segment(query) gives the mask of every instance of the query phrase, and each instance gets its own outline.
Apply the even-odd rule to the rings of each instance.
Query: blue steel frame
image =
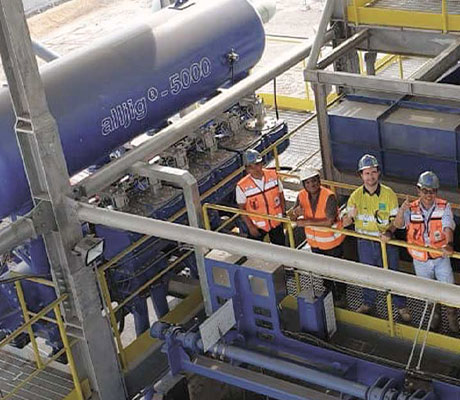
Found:
[[[276,362],[285,365],[287,359],[296,360],[283,370],[283,375],[294,377],[298,375],[299,369],[312,367],[330,376],[330,388],[337,390],[337,381],[349,383],[349,388],[344,388],[343,393],[353,393],[354,398],[369,400],[453,400],[460,399],[460,387],[435,380],[432,383],[432,392],[427,393],[418,390],[411,394],[404,392],[405,370],[389,367],[286,337],[283,333],[280,315],[280,302],[286,295],[283,267],[273,266],[249,266],[234,264],[207,258],[206,266],[213,311],[215,311],[229,299],[233,299],[236,322],[236,328],[223,337],[220,342],[210,352],[215,356],[230,358],[231,363],[246,363],[257,366],[263,365],[268,370],[276,371]],[[165,340],[172,374],[186,371],[196,373],[233,385],[279,399],[305,399],[310,397],[301,396],[272,387],[267,380],[266,386],[257,380],[230,373],[228,369],[215,367],[211,368],[196,361],[195,355],[202,353],[198,333],[193,333],[194,327],[187,334],[179,327],[170,327],[162,323],[152,326],[151,336]],[[328,388],[328,380],[322,380],[324,387]],[[253,354],[242,357],[239,353]],[[271,358],[272,363],[267,362],[267,355]]]

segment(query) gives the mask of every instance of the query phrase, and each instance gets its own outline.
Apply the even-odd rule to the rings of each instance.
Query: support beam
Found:
[[[76,189],[77,194],[92,195],[118,179],[136,162],[150,158],[160,153],[178,141],[182,139],[220,113],[224,112],[242,98],[250,94],[274,78],[302,61],[310,54],[311,44],[301,44],[281,59],[276,61],[267,68],[251,75],[209,101],[198,109],[187,115],[179,121],[174,123],[155,135],[148,141],[142,145],[128,152],[120,158],[109,163],[92,175],[82,181],[79,186],[80,190]],[[325,36],[325,41],[332,40],[333,32],[328,32]]]
[[[47,219],[55,227],[42,235],[46,248],[58,294],[69,293],[71,301],[63,305],[65,320],[81,328],[84,338],[76,343],[68,357],[75,358],[79,381],[89,379],[96,398],[103,400],[124,400],[126,396],[121,372],[118,365],[117,354],[110,327],[106,319],[102,316],[100,300],[94,272],[84,264],[83,260],[72,252],[75,246],[83,237],[80,222],[67,201],[67,197],[71,191],[67,170],[56,122],[49,110],[23,9],[22,1],[0,0],[0,51],[16,117],[15,130],[35,208],[42,207],[50,212]]]
[[[305,70],[304,75],[306,80],[311,82],[342,86],[352,88],[358,88],[382,92],[394,93],[402,95],[409,95],[451,100],[460,101],[460,91],[457,85],[427,82],[401,80],[381,77],[363,76],[342,72],[336,72],[313,70]]]
[[[369,37],[369,29],[364,30],[360,31],[333,49],[333,51],[318,61],[315,69],[324,69],[335,61],[343,56],[351,50],[355,49],[358,44],[365,40]]]
[[[307,63],[306,69],[313,69],[316,67],[321,49],[323,45],[326,41],[326,35],[328,26],[331,19],[332,14],[334,10],[335,0],[327,0],[323,10],[319,23],[317,33],[315,37]]]
[[[315,84],[317,83],[311,85],[314,94],[316,111],[317,113],[317,120],[319,132],[321,154],[324,177],[329,180],[333,180],[333,173],[332,150],[330,140],[330,131],[329,120],[327,112],[327,92],[325,84]]]
[[[134,164],[130,171],[139,175],[172,183],[181,187],[183,191],[186,206],[189,225],[193,227],[203,228],[203,219],[200,196],[197,182],[195,178],[189,171],[157,165],[150,165],[146,163],[139,162]],[[195,245],[195,255],[200,282],[202,290],[205,309],[208,316],[212,313],[212,308],[204,261],[204,250],[200,247]]]
[[[367,51],[364,56],[366,67],[366,69],[367,75],[371,76],[375,76],[376,74],[375,65],[377,58],[377,52],[373,51]]]
[[[458,62],[460,58],[460,41],[457,40],[449,46],[436,57],[429,61],[418,70],[412,77],[415,80],[433,82]]]
[[[435,57],[448,47],[449,45],[457,40],[457,34],[444,34],[437,31],[433,31],[410,29],[404,29],[392,27],[377,27],[379,26],[367,27],[362,26],[355,29],[369,29],[370,35],[368,40],[359,44],[358,49],[366,51],[374,51],[382,53],[404,55],[422,57]]]
[[[340,259],[335,259],[332,263],[329,257],[306,252],[225,234],[218,233],[111,210],[98,208],[84,203],[77,203],[77,212],[80,220],[116,228],[205,247],[227,251],[236,255],[251,257],[292,267],[302,271],[309,272],[328,278],[348,282],[362,286],[429,301],[460,307],[460,286],[425,279],[415,276]]]
[[[36,234],[33,221],[29,218],[23,217],[12,223],[1,230],[0,231],[0,255],[10,251],[21,244],[27,240],[32,238],[36,236]]]

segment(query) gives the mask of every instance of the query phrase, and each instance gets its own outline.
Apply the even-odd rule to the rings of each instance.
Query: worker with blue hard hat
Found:
[[[358,172],[362,180],[363,184],[350,195],[347,205],[347,213],[342,220],[345,226],[354,223],[355,231],[365,235],[379,237],[384,243],[391,239],[396,228],[392,222],[398,212],[398,203],[397,196],[391,188],[380,183],[380,166],[376,157],[370,154],[364,154],[358,162]],[[358,238],[358,256],[361,263],[382,267],[383,263],[380,242]],[[363,301],[356,312],[368,314],[372,313],[375,307],[376,291],[371,289],[363,288]],[[395,305],[402,320],[408,323],[411,319],[411,315],[406,305],[406,299],[399,296],[393,296]],[[388,264],[390,269],[397,270],[399,263],[399,255],[397,247],[388,245],[387,250]]]
[[[411,202],[408,197],[400,208],[393,224],[399,228],[407,228],[407,241],[412,244],[434,248],[441,251],[442,253],[426,251],[415,249],[407,249],[412,257],[416,275],[428,279],[435,279],[442,282],[454,283],[454,278],[449,256],[453,254],[454,248],[453,237],[455,228],[455,224],[450,204],[436,195],[439,188],[439,179],[433,171],[424,171],[418,178],[417,186],[418,198]],[[455,333],[459,332],[457,313],[455,308],[447,307],[447,314],[450,330]],[[436,329],[439,325],[441,318],[439,307],[437,307],[432,318],[432,329]]]
[[[285,203],[282,184],[275,170],[263,168],[263,159],[261,155],[258,151],[250,149],[245,152],[243,156],[243,161],[246,168],[247,175],[238,182],[236,188],[236,201],[240,209],[256,214],[261,214],[281,217],[284,215]],[[242,215],[242,219],[247,227],[250,238],[262,240],[268,232],[271,243],[281,245],[285,245],[286,240],[283,226],[280,222],[252,216],[248,216]]]
[[[305,167],[300,172],[300,179],[303,188],[299,192],[296,204],[293,210],[290,214],[290,218],[296,221],[297,226],[304,227],[307,241],[313,253],[325,255],[339,258],[343,258],[343,242],[346,237],[342,234],[314,227],[330,227],[338,229],[342,229],[342,223],[339,217],[339,211],[337,199],[334,193],[329,189],[321,185],[320,174],[318,170],[310,167]],[[324,286],[328,291],[332,291],[335,305],[341,307],[346,307],[346,285],[340,282],[336,282],[326,279],[323,282]]]

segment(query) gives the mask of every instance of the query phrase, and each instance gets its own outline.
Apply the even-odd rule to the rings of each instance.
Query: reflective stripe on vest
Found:
[[[337,247],[344,241],[345,237],[343,234],[337,233],[309,227],[305,227],[305,232],[307,240],[310,246],[314,248],[318,248],[324,250],[328,250]],[[327,201],[330,195],[334,196],[333,192],[328,189],[321,186],[317,206],[314,214],[313,212],[307,191],[304,189],[299,192],[299,203],[304,211],[304,219],[327,219],[326,211]],[[341,220],[339,220],[331,226],[332,228],[341,229],[343,225]],[[337,216],[339,210],[337,208]]]
[[[253,179],[250,175],[247,175],[238,182],[238,185],[243,193],[246,197],[245,210],[249,212],[260,214],[264,214],[279,217],[283,217],[283,212],[281,202],[281,194],[279,188],[277,172],[273,170],[263,169],[264,179],[264,185],[262,188],[257,186]],[[265,219],[254,217],[249,217],[251,220],[258,228],[267,232],[281,224],[277,221],[270,221]]]
[[[442,217],[447,204],[445,200],[439,199],[435,199],[435,207],[428,220],[428,235],[430,243],[430,247],[441,248],[447,244],[447,238],[442,227]],[[415,244],[421,246],[425,246],[425,241],[424,237],[426,226],[424,217],[420,205],[420,200],[418,199],[410,204],[410,221],[407,232],[407,239],[408,243]],[[409,252],[414,259],[424,262],[428,260],[428,258],[439,258],[443,255],[412,249],[408,249]]]

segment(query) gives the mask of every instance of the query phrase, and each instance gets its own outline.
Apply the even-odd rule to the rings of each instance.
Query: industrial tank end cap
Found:
[[[276,0],[249,0],[249,1],[253,6],[256,10],[261,18],[264,24],[269,22],[273,17],[276,13]]]

